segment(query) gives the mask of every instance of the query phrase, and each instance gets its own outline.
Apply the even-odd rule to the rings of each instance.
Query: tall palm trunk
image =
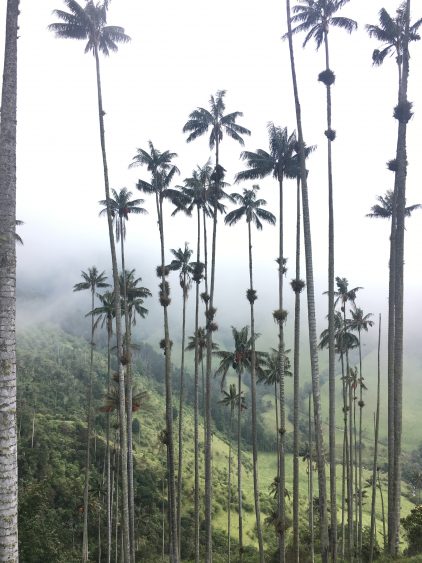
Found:
[[[207,320],[207,343],[206,368],[205,421],[206,426],[205,447],[205,517],[206,539],[206,563],[212,563],[212,431],[211,408],[211,380],[212,358],[212,324],[214,317],[214,312]],[[209,307],[207,312],[214,311],[215,266],[217,223],[217,194],[216,192],[213,209],[213,227],[212,240],[211,263],[211,272],[209,302]],[[216,170],[218,176],[219,158],[219,144],[217,136],[216,147]],[[217,182],[216,191],[218,191],[219,181],[217,176]]]
[[[294,358],[293,375],[294,381],[293,412],[294,424],[293,447],[293,555],[295,563],[299,563],[299,465],[299,378],[300,348],[300,289],[298,285],[295,288],[295,308],[294,331]],[[297,183],[297,213],[296,236],[296,269],[295,278],[298,284],[300,280],[300,234],[301,230],[300,225],[301,216],[300,211],[300,181],[298,178]]]
[[[332,160],[332,141],[329,135],[332,123],[331,94],[331,86],[328,82],[326,86],[327,140],[328,191],[329,226],[328,273],[328,319],[329,341],[328,345],[329,351],[329,450],[330,472],[330,501],[331,517],[330,548],[332,561],[336,561],[337,557],[337,515],[336,492],[335,427],[335,348],[334,303],[334,222],[333,187]],[[326,71],[330,71],[329,60],[328,30],[324,30],[324,37],[325,54],[326,66]]]
[[[194,468],[194,503],[195,525],[195,563],[199,563],[200,558],[199,549],[199,533],[200,519],[199,496],[199,407],[199,343],[198,339],[199,321],[199,281],[196,279],[195,312],[195,344],[194,367]],[[201,240],[200,235],[201,231],[200,218],[200,211],[198,206],[197,213],[197,264],[200,260],[200,248]]]
[[[83,534],[82,556],[82,560],[84,563],[89,560],[88,539],[88,525],[89,493],[90,461],[90,442],[92,430],[92,389],[93,367],[94,335],[94,316],[91,314],[91,332],[90,355],[89,383],[88,394],[87,419],[87,441],[86,460],[85,473],[84,496],[84,511]],[[91,289],[91,311],[94,311],[95,289],[93,286]]]
[[[178,469],[177,492],[177,514],[178,542],[179,557],[181,558],[181,508],[182,488],[183,466],[183,419],[184,397],[184,367],[185,345],[186,317],[186,309],[187,293],[186,282],[187,284],[186,274],[184,274],[182,292],[183,290],[182,322],[182,343],[181,356],[180,379],[179,411],[178,444]]]
[[[0,523],[0,560],[18,562],[17,493],[17,448],[16,425],[16,340],[15,329],[16,307],[16,256],[15,245],[16,197],[16,116],[17,94],[17,58],[18,0],[8,0],[6,18],[4,63],[1,108],[0,141],[0,315],[0,439],[1,446],[0,455],[0,496],[1,500]]]
[[[375,512],[376,496],[377,473],[378,455],[379,420],[380,404],[380,353],[381,331],[381,315],[379,315],[378,349],[378,360],[377,383],[377,397],[375,421],[374,453],[372,477],[372,489],[371,512],[370,535],[370,563],[373,561],[373,556],[375,540],[375,520],[376,516]]]
[[[237,443],[238,455],[238,532],[239,554],[239,563],[243,563],[243,510],[242,487],[242,463],[241,440],[241,422],[242,400],[241,402],[242,394],[242,373],[240,369],[238,371],[238,379],[239,399],[238,406],[237,437],[238,445]]]
[[[279,394],[280,424],[279,433],[280,433],[278,454],[279,458],[278,501],[279,525],[279,534],[278,538],[279,544],[279,559],[280,563],[284,563],[285,559],[285,531],[286,527],[285,522],[285,453],[284,449],[285,437],[285,390],[284,357],[284,330],[283,326],[284,320],[281,316],[279,323],[278,340],[278,359],[279,381]],[[284,265],[283,206],[283,185],[282,174],[279,178],[279,272],[278,284],[279,300],[278,306],[280,314],[283,315],[283,283]]]
[[[348,514],[348,530],[349,552],[349,556],[353,561],[354,553],[354,525],[353,502],[354,495],[353,478],[353,466],[354,462],[353,447],[353,403],[352,374],[349,362],[349,354],[347,345],[345,349],[346,367],[346,375],[348,398],[347,411],[349,416],[348,425],[348,446],[346,460],[348,466],[347,481],[347,492],[348,500],[347,504]],[[346,308],[344,303],[343,306],[343,330],[346,331]]]
[[[234,407],[234,403],[230,405],[230,419],[229,442],[229,450],[228,473],[228,499],[227,503],[228,509],[228,563],[231,563],[231,484],[232,462],[232,441],[233,421]]]
[[[312,425],[311,408],[312,402],[312,398],[310,393],[308,404],[308,429],[309,451],[309,466],[308,470],[309,478],[309,524],[311,540],[311,559],[312,563],[314,563],[315,558],[314,549],[314,516],[313,493],[313,448]]]
[[[135,519],[134,496],[133,461],[132,411],[132,396],[133,392],[132,375],[131,342],[130,327],[130,323],[128,307],[127,284],[125,262],[124,243],[123,222],[122,217],[119,217],[120,229],[121,257],[122,276],[123,286],[122,291],[125,325],[124,352],[126,364],[126,392],[125,396],[127,412],[127,434],[128,444],[127,449],[128,459],[127,463],[128,471],[128,496],[129,518],[129,530],[130,536],[131,558],[135,563]]]
[[[260,512],[259,485],[258,457],[257,434],[257,416],[256,393],[256,370],[255,337],[254,299],[253,272],[252,250],[251,227],[251,223],[249,220],[248,225],[249,272],[250,284],[250,297],[251,335],[251,388],[252,410],[252,436],[253,458],[253,474],[254,496],[255,511],[259,551],[259,557],[260,563],[264,563],[264,554]]]
[[[359,470],[358,479],[359,503],[358,526],[358,543],[359,553],[362,554],[363,536],[363,527],[362,486],[363,486],[362,479],[362,433],[363,411],[364,404],[363,399],[363,384],[362,361],[361,338],[361,332],[360,328],[358,332],[359,340],[359,374],[360,380],[359,385],[360,389],[359,394],[359,437],[358,466]]]
[[[394,486],[394,517],[391,536],[390,553],[397,556],[399,551],[400,508],[401,494],[401,451],[402,429],[402,397],[403,375],[403,295],[404,273],[404,246],[405,216],[407,161],[406,139],[407,125],[410,116],[405,115],[408,102],[407,96],[409,69],[409,54],[408,50],[409,36],[410,0],[406,1],[406,18],[405,33],[403,41],[403,62],[402,77],[398,110],[402,112],[399,121],[396,162],[397,160],[396,184],[395,188],[396,194],[397,217],[396,228],[395,294],[394,351]]]
[[[122,509],[122,516],[124,559],[125,563],[131,563],[131,547],[130,543],[129,522],[128,481],[127,464],[127,433],[125,399],[125,370],[122,362],[123,358],[123,344],[121,324],[121,307],[119,278],[111,211],[110,204],[110,194],[108,170],[106,151],[104,121],[104,114],[102,102],[102,96],[99,58],[97,45],[95,45],[94,50],[96,69],[98,104],[101,149],[103,166],[105,194],[107,203],[107,218],[112,266],[115,304],[117,353],[118,357],[119,399],[119,418],[121,465]]]
[[[307,180],[307,173],[305,163],[305,156],[300,104],[297,83],[292,38],[292,34],[290,14],[290,0],[286,0],[286,9],[287,15],[289,48],[294,95],[299,146],[300,170],[302,189],[303,216],[304,230],[308,311],[308,317],[313,399],[314,405],[315,437],[317,453],[318,478],[319,486],[320,534],[321,555],[323,563],[327,563],[329,550],[328,537],[327,502],[326,488],[325,461],[322,429],[320,388],[317,341],[315,303],[312,256],[312,248],[310,222]]]
[[[179,563],[178,542],[177,528],[176,505],[175,473],[174,460],[173,425],[172,386],[171,355],[171,346],[169,333],[168,314],[168,306],[165,300],[163,301],[164,323],[165,363],[166,416],[166,435],[167,449],[168,471],[169,522],[171,543],[170,541],[170,551],[172,563]],[[160,236],[161,264],[161,281],[162,293],[166,294],[165,263],[164,240],[164,232],[162,198],[157,195],[157,211]]]
[[[113,488],[111,482],[111,467],[110,444],[110,413],[107,413],[106,418],[106,440],[107,472],[107,563],[111,563],[112,525],[112,492]],[[110,393],[111,373],[111,346],[112,324],[111,319],[107,319],[107,392]]]

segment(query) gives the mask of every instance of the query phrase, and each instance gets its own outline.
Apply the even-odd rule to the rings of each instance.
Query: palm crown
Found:
[[[134,269],[128,271],[126,269],[124,278],[120,273],[119,280],[121,289],[121,293],[123,293],[123,286],[126,282],[126,292],[128,304],[128,313],[133,325],[136,325],[136,313],[144,319],[148,313],[148,309],[143,306],[145,298],[150,297],[152,295],[149,289],[138,285],[142,280],[142,278],[136,278]]]
[[[275,216],[270,212],[261,208],[268,203],[263,199],[257,199],[256,193],[259,189],[259,185],[254,185],[252,189],[243,189],[243,195],[236,193],[232,193],[231,197],[240,207],[228,213],[225,219],[225,223],[232,226],[245,216],[247,223],[254,223],[258,230],[262,230],[263,226],[261,220],[275,225],[276,220]]]
[[[49,30],[53,31],[57,37],[83,40],[87,40],[85,49],[85,53],[90,52],[94,53],[101,52],[107,56],[112,52],[118,51],[117,43],[126,43],[130,41],[130,37],[124,33],[124,28],[117,26],[111,26],[107,25],[107,16],[108,2],[106,1],[95,3],[91,0],[88,1],[84,7],[74,0],[63,0],[70,12],[59,10],[54,10],[53,14],[59,18],[61,22],[48,25]]]
[[[224,97],[227,91],[221,90],[214,95],[212,95],[209,101],[209,110],[199,107],[190,114],[188,120],[183,128],[183,132],[189,133],[187,142],[190,142],[206,133],[210,130],[209,145],[211,149],[220,143],[223,138],[224,133],[238,142],[242,145],[245,144],[241,135],[251,135],[250,130],[236,123],[237,118],[244,116],[242,112],[237,111],[224,115],[225,108]]]
[[[396,16],[394,19],[383,7],[379,13],[379,25],[366,24],[366,29],[371,37],[375,38],[383,44],[381,49],[374,49],[372,57],[374,65],[381,65],[387,56],[395,53],[397,61],[400,65],[403,54],[403,43],[405,34],[406,20],[406,2],[403,2],[396,11]],[[417,31],[422,23],[422,18],[409,27],[409,41],[416,41],[421,39]]]
[[[241,393],[237,393],[236,384],[230,384],[228,392],[224,390],[222,391],[223,395],[223,399],[219,401],[222,405],[231,407],[229,408],[233,411],[235,407],[240,407],[241,410],[245,410],[247,407],[246,402],[243,391]]]
[[[392,190],[387,190],[385,196],[377,196],[377,200],[379,203],[372,206],[371,209],[371,213],[369,213],[365,216],[372,218],[381,218],[388,219],[392,217],[393,210],[394,204],[394,195]],[[422,207],[421,203],[405,207],[405,217],[409,217],[413,211]]]
[[[191,276],[194,274],[193,265],[190,261],[190,259],[193,253],[193,250],[189,248],[188,243],[185,243],[184,249],[180,248],[176,250],[171,248],[171,252],[174,258],[168,266],[171,270],[175,271],[179,271],[179,279],[180,285],[186,297],[191,285]]]
[[[108,200],[108,202],[112,218],[115,223],[116,237],[117,241],[119,241],[121,235],[124,241],[126,234],[126,228],[125,223],[128,219],[130,214],[147,214],[147,210],[139,206],[144,203],[144,199],[137,199],[131,200],[132,193],[125,188],[123,188],[118,192],[112,188],[113,197]],[[99,216],[107,214],[107,200],[100,200],[98,204],[105,206],[100,212]]]
[[[291,178],[297,177],[299,169],[297,153],[297,141],[295,132],[289,135],[287,129],[276,126],[270,122],[268,125],[269,147],[269,152],[258,148],[256,152],[245,151],[241,153],[242,160],[246,161],[249,168],[237,174],[235,181],[262,179],[270,174],[279,181],[282,181],[284,177]]]
[[[74,285],[73,290],[74,292],[86,290],[90,290],[94,293],[97,288],[104,288],[109,287],[110,284],[107,283],[107,277],[104,271],[100,273],[95,265],[91,268],[88,268],[88,272],[81,271],[81,277],[85,280]]]
[[[329,26],[338,27],[345,30],[350,33],[357,28],[357,24],[354,20],[347,18],[333,15],[346,4],[350,1],[348,0],[302,0],[301,3],[293,7],[294,14],[291,19],[292,24],[299,24],[292,29],[292,33],[307,32],[303,45],[304,47],[310,39],[314,39],[316,43],[316,48],[319,49],[324,40],[325,35],[329,32]]]

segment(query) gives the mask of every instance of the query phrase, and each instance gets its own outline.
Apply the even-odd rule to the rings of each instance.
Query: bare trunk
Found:
[[[227,503],[228,509],[228,563],[231,563],[231,484],[232,462],[232,432],[234,408],[234,404],[230,406],[230,425],[229,448],[228,476],[228,499]]]
[[[251,331],[252,344],[251,345],[251,391],[252,413],[252,436],[253,458],[253,475],[254,497],[256,523],[259,549],[259,557],[260,563],[264,563],[264,553],[260,513],[259,484],[258,457],[257,432],[256,377],[255,322],[254,315],[253,278],[252,246],[251,233],[251,223],[248,221],[249,263],[250,291],[251,292],[250,305]]]
[[[0,515],[0,561],[18,562],[18,528],[17,524],[18,494],[16,415],[16,337],[15,330],[16,308],[16,261],[15,240],[16,202],[16,117],[17,95],[17,60],[18,0],[8,0],[6,18],[4,63],[1,108],[0,143],[0,410],[0,496],[1,500]]]
[[[195,563],[199,563],[200,560],[199,545],[200,510],[199,505],[199,455],[199,343],[198,339],[199,321],[199,281],[196,281],[195,312],[195,346],[194,369],[194,386],[195,390],[194,399],[194,462],[195,466],[194,475],[195,488],[194,497],[195,531]],[[200,211],[198,207],[197,214],[197,223],[198,227],[197,234],[197,264],[200,260],[200,231]]]
[[[378,349],[378,360],[377,383],[377,398],[375,420],[374,454],[372,477],[372,490],[371,513],[370,536],[370,563],[372,563],[375,540],[375,525],[376,515],[375,511],[376,499],[377,467],[378,461],[378,448],[379,426],[380,398],[380,353],[381,331],[381,315],[379,315]]]
[[[334,302],[334,224],[333,185],[332,162],[332,140],[327,136],[328,193],[329,226],[328,247],[328,320],[329,340],[328,344],[329,354],[329,450],[330,472],[330,498],[331,520],[330,549],[332,561],[336,561],[337,557],[337,514],[336,491],[336,468],[335,451],[336,447],[335,436],[335,347]],[[331,96],[331,86],[327,83],[326,88],[327,122],[327,131],[330,132],[332,123]],[[326,66],[326,71],[330,70],[329,61],[328,32],[324,32],[324,39]]]
[[[317,455],[319,494],[321,559],[323,563],[327,563],[329,550],[327,508],[325,462],[322,428],[320,386],[317,343],[314,285],[313,276],[312,249],[306,166],[300,106],[295,68],[290,15],[290,0],[286,0],[286,10],[287,14],[289,47],[297,126],[298,132],[300,167],[302,190],[303,216],[304,230],[307,287],[308,307],[308,316],[310,351],[315,429],[315,435]]]
[[[107,218],[112,267],[115,305],[116,338],[117,344],[119,388],[120,449],[121,457],[122,514],[123,543],[124,551],[124,563],[131,563],[131,552],[129,528],[129,513],[128,490],[127,463],[127,432],[125,398],[125,371],[122,363],[123,355],[123,344],[121,322],[121,313],[120,290],[115,243],[110,205],[110,193],[105,141],[104,118],[105,111],[103,111],[99,60],[97,47],[95,47],[95,52],[98,104],[101,148],[103,165],[105,194],[107,203]]]
[[[315,559],[314,548],[314,518],[313,495],[313,448],[312,425],[312,418],[311,414],[312,410],[312,398],[309,394],[308,411],[308,429],[309,451],[309,522],[311,541],[311,559],[312,563],[314,563]]]
[[[300,358],[300,291],[298,286],[295,291],[295,309],[294,332],[294,355],[293,376],[294,380],[293,401],[293,422],[294,426],[293,445],[293,555],[295,563],[299,563],[300,551],[299,540],[300,542],[299,525],[299,410],[300,374],[299,370]],[[297,212],[296,235],[296,267],[295,278],[298,283],[300,280],[300,222],[301,218],[300,209],[300,181],[298,178],[297,183]]]
[[[238,391],[239,395],[238,410],[238,422],[237,426],[238,452],[238,530],[239,552],[239,563],[243,563],[243,510],[242,487],[242,463],[241,440],[241,407],[242,403],[241,399],[242,395],[242,374],[240,370],[238,370]]]

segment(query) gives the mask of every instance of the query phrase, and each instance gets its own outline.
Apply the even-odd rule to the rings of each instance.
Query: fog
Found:
[[[161,310],[157,301],[157,279],[154,272],[159,256],[158,235],[153,200],[136,192],[136,179],[148,177],[143,169],[127,169],[137,147],[146,147],[150,138],[159,149],[178,152],[179,184],[197,164],[203,164],[211,156],[206,136],[188,145],[181,130],[190,112],[198,106],[207,107],[210,94],[226,88],[226,110],[245,113],[238,122],[252,130],[251,138],[245,138],[245,149],[267,148],[266,124],[269,120],[293,130],[295,123],[287,45],[280,39],[285,30],[284,2],[269,0],[263,5],[246,1],[182,2],[138,3],[128,0],[110,3],[109,24],[122,25],[133,40],[101,63],[108,152],[111,186],[118,190],[125,185],[137,197],[144,197],[149,216],[130,217],[126,243],[128,268],[133,268],[153,294],[148,318],[137,325],[138,336],[156,346],[161,334]],[[18,325],[63,318],[80,310],[82,317],[89,308],[89,296],[72,294],[72,286],[79,281],[80,272],[94,265],[110,273],[106,220],[98,217],[98,200],[104,198],[97,118],[94,62],[91,55],[83,55],[83,42],[56,40],[46,26],[57,19],[51,13],[54,8],[65,9],[60,0],[22,1],[19,46],[18,145],[18,218],[26,223],[18,229],[25,246],[18,248]],[[330,31],[331,66],[337,76],[333,94],[333,126],[338,135],[333,144],[336,254],[335,274],[348,279],[351,286],[362,286],[357,304],[375,316],[387,312],[389,223],[365,218],[376,197],[392,187],[393,177],[384,164],[394,157],[397,125],[391,114],[397,98],[395,58],[387,59],[381,68],[372,68],[371,51],[379,45],[364,32],[364,23],[378,23],[377,13],[382,6],[392,14],[398,2],[390,0],[352,1],[340,14],[358,20],[359,30],[351,36],[339,30]],[[325,89],[316,77],[324,67],[323,52],[316,52],[312,44],[302,51],[300,37],[295,41],[305,140],[318,147],[308,161],[311,216],[319,331],[325,328],[328,230],[325,119]],[[220,340],[227,343],[231,327],[248,324],[249,307],[244,295],[248,284],[246,224],[227,228],[221,219],[217,247],[216,305]],[[253,234],[255,280],[258,293],[256,327],[266,345],[275,344],[276,331],[271,312],[277,305],[277,225]],[[420,254],[422,236],[421,211],[407,221],[405,271],[405,305],[406,351],[420,350],[419,323],[422,316]],[[421,94],[420,90],[421,44],[412,44],[409,97],[414,103],[415,116],[409,124],[407,201],[409,205],[420,201],[420,172]],[[294,274],[295,182],[285,182],[285,244],[289,270],[286,277],[287,347],[293,325],[293,298],[288,283]],[[181,216],[170,220],[168,208],[166,249],[196,244],[195,221]],[[240,145],[225,137],[221,146],[221,160],[230,183],[244,165],[239,159]],[[174,341],[180,333],[180,291],[174,275],[170,311]],[[258,183],[271,211],[278,212],[278,188],[271,178]],[[190,332],[194,293],[190,292]],[[229,187],[228,191],[240,191],[246,184]],[[4,4],[0,16],[4,23]]]

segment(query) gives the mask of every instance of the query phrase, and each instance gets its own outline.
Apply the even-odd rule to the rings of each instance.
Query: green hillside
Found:
[[[87,342],[52,326],[39,326],[20,333],[18,337],[18,405],[20,502],[20,541],[22,560],[26,563],[79,561],[82,532],[83,489],[86,440],[86,408],[89,371],[89,347]],[[163,538],[163,513],[166,509],[165,472],[166,460],[165,447],[160,438],[164,425],[164,402],[162,377],[162,358],[148,346],[135,353],[135,389],[147,392],[147,397],[135,415],[134,432],[137,526],[139,537],[137,548],[140,560],[151,561],[160,560]],[[104,497],[105,415],[99,412],[107,382],[107,362],[105,353],[98,349],[94,355],[95,437],[92,441],[93,461],[90,496],[90,549],[93,559],[99,560],[98,537],[100,533],[104,558],[106,522],[103,505]],[[222,407],[215,412],[216,420],[213,442],[214,516],[215,562],[226,560],[227,522],[228,418]],[[273,396],[269,389],[261,386],[259,393],[262,416],[260,432],[267,434],[261,443],[266,449],[260,453],[259,463],[263,520],[269,518],[275,505],[269,489],[277,472],[277,461],[273,446],[275,424],[272,406]],[[182,549],[184,562],[191,560],[192,554],[194,457],[193,452],[193,414],[189,390],[184,422],[184,491],[182,527]],[[247,413],[245,419],[243,476],[245,561],[257,561],[251,456],[248,450]],[[303,538],[303,558],[305,562],[309,537],[307,524],[308,488],[307,463],[300,463],[300,497]],[[232,551],[236,553],[237,522],[236,501],[236,478],[234,473],[232,479]],[[265,524],[265,539],[268,555],[275,551],[277,542],[274,526]],[[289,453],[286,457],[286,486],[288,493],[292,493],[292,457]],[[402,512],[405,516],[413,506],[406,496],[411,496],[408,487],[403,487]],[[377,495],[378,540],[381,544],[381,503]],[[341,470],[338,466],[338,500],[341,507]],[[364,525],[369,525],[369,499],[365,505]],[[291,500],[287,497],[288,520],[291,520]],[[166,521],[164,527],[164,542],[168,533]],[[364,474],[365,481],[371,475],[367,469]],[[174,394],[176,411],[179,399]],[[116,422],[112,414],[112,428]],[[291,531],[290,527],[287,532],[289,541]],[[341,522],[341,510],[337,516]]]

